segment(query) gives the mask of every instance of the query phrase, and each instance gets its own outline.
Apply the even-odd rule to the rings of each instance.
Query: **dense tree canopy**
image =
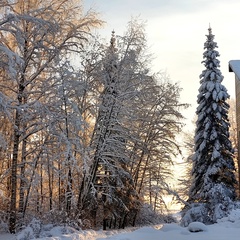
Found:
[[[134,224],[143,203],[147,203],[155,211],[161,210],[163,203],[162,197],[166,180],[170,174],[168,167],[178,150],[175,137],[181,129],[183,117],[179,109],[188,106],[179,102],[181,88],[176,84],[171,83],[164,73],[155,74],[151,73],[145,33],[143,24],[135,20],[131,21],[124,36],[112,36],[110,45],[105,43],[92,34],[92,29],[102,24],[93,11],[85,14],[77,1],[61,0],[30,0],[8,1],[1,1],[0,38],[0,116],[1,120],[0,131],[0,220],[4,219],[9,221],[9,229],[13,233],[29,222],[34,216],[44,222],[65,223],[78,227],[89,227],[100,226],[123,227],[127,224]]]

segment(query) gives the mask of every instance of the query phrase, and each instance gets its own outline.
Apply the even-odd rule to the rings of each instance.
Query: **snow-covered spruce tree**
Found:
[[[125,221],[125,217],[128,213],[130,204],[128,200],[134,191],[132,178],[128,171],[127,166],[129,159],[126,153],[127,132],[122,123],[123,99],[121,98],[122,90],[120,86],[120,78],[121,74],[119,68],[119,62],[117,50],[115,46],[115,38],[114,31],[111,40],[111,45],[106,50],[104,58],[102,60],[102,66],[97,75],[103,86],[99,101],[99,107],[92,138],[90,145],[92,152],[92,164],[90,168],[89,173],[85,174],[80,191],[79,201],[78,205],[82,209],[84,213],[81,217],[90,219],[94,226],[102,225],[105,230],[107,226],[107,221],[110,228],[111,222],[113,227],[123,227]]]
[[[210,27],[208,30],[207,40],[204,45],[205,50],[203,54],[204,60],[202,62],[206,68],[200,76],[200,87],[197,101],[198,105],[196,113],[198,117],[196,124],[195,141],[195,149],[193,169],[192,171],[193,177],[193,181],[190,189],[189,198],[189,205],[186,209],[182,221],[183,225],[187,225],[193,221],[201,221],[205,223],[213,223],[217,220],[227,215],[232,205],[233,200],[236,198],[235,187],[236,181],[234,173],[235,168],[233,158],[233,150],[231,142],[229,139],[229,121],[228,117],[229,105],[226,101],[229,97],[226,88],[221,84],[223,77],[219,69],[220,65],[218,60],[219,54],[216,50],[217,44],[214,40],[214,36]]]

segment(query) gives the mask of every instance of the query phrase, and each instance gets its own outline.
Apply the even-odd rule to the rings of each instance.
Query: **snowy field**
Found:
[[[240,209],[232,211],[229,217],[221,219],[218,223],[211,225],[207,226],[201,223],[196,222],[191,224],[187,227],[182,227],[175,223],[161,225],[157,226],[137,228],[133,229],[129,228],[124,230],[116,231],[118,230],[108,231],[95,231],[91,230],[85,231],[77,231],[71,228],[57,227],[53,227],[45,230],[41,232],[39,238],[35,238],[31,237],[31,230],[27,229],[21,233],[16,236],[8,234],[0,234],[0,240],[28,240],[32,239],[45,240],[217,240],[239,240],[240,234]]]

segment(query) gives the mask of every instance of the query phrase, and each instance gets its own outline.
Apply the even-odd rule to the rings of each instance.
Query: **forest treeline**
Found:
[[[153,211],[160,211],[164,206],[163,195],[171,172],[169,167],[179,148],[174,137],[181,131],[183,124],[181,109],[188,106],[179,102],[181,89],[179,85],[171,82],[165,73],[152,73],[144,26],[140,21],[132,20],[126,28],[126,33],[121,36],[109,33],[109,44],[93,34],[95,29],[104,24],[94,11],[83,11],[82,2],[71,0],[20,0],[16,1],[2,0],[0,4],[0,128],[0,218],[2,222],[8,222],[10,231],[15,232],[34,218],[53,223],[66,223],[89,228],[99,226],[117,228],[135,223],[143,204],[148,204]]]

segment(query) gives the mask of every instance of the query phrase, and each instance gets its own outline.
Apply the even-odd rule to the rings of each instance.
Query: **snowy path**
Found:
[[[0,240],[15,240],[16,238],[16,237],[10,234],[0,234]]]
[[[88,230],[86,231],[77,231],[71,228],[67,229],[62,227],[54,227],[48,232],[43,232],[41,238],[38,238],[38,240],[239,240],[240,232],[240,209],[233,211],[231,215],[225,219],[221,219],[219,223],[207,226],[201,223],[195,223],[188,226],[190,227],[182,227],[175,223],[161,225],[153,227],[144,227],[137,229],[128,228],[124,230],[118,231],[117,230],[101,231]],[[9,234],[0,234],[0,240],[24,240],[30,238],[20,238],[20,236],[17,238]],[[199,229],[198,228],[204,231],[200,232],[190,232]],[[68,230],[69,234],[63,234],[63,229],[64,231]]]
[[[239,222],[223,224],[224,223],[207,226],[207,230],[203,232],[189,232],[188,228],[183,228],[176,224],[168,224],[164,225],[162,229],[158,229],[151,227],[144,227],[136,230],[132,232],[127,231],[121,233],[117,233],[117,231],[105,231],[107,232],[99,231],[88,231],[78,232],[71,234],[66,234],[62,235],[56,231],[55,236],[49,237],[37,238],[40,240],[149,240],[198,240],[239,240],[240,232],[240,220]],[[17,238],[9,234],[0,234],[0,240],[13,240]]]

